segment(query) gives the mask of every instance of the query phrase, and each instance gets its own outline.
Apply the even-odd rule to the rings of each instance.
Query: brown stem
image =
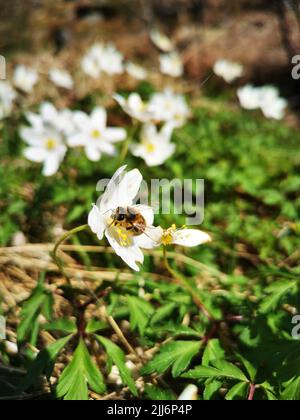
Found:
[[[252,400],[254,399],[254,395],[256,390],[256,385],[251,383],[249,386],[248,400]]]

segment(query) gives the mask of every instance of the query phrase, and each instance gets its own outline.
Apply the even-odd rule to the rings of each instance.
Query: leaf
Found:
[[[101,372],[92,360],[84,341],[81,339],[70,364],[64,370],[59,380],[56,392],[58,398],[63,398],[66,400],[88,400],[88,383],[91,389],[97,393],[102,394],[106,389]]]
[[[155,385],[146,384],[145,387],[145,393],[148,398],[152,400],[165,401],[172,400],[176,400],[176,397],[171,391],[154,386]]]
[[[51,311],[52,297],[49,292],[44,286],[42,281],[40,281],[35,289],[33,290],[31,295],[28,299],[23,305],[21,313],[21,321],[18,327],[17,332],[18,341],[21,343],[25,341],[29,337],[32,332],[37,337],[37,331],[33,328],[34,326],[38,328],[38,324],[36,323],[38,316],[44,309],[44,313],[46,317],[51,317]],[[31,344],[35,344],[34,340],[30,339]]]
[[[165,320],[168,316],[172,314],[175,309],[176,309],[178,305],[174,303],[169,303],[165,305],[164,305],[157,310],[154,314],[151,319],[151,325],[154,325],[160,322]]]
[[[231,379],[236,379],[236,380],[248,382],[247,378],[241,370],[235,365],[224,360],[215,360],[213,363],[215,367],[205,366],[199,366],[183,375],[182,376],[186,378],[194,379],[207,378],[216,378],[223,377]]]
[[[173,377],[179,376],[189,365],[194,357],[199,353],[201,346],[201,341],[177,341],[169,343],[162,347],[158,355],[157,355],[147,364],[146,364],[142,370],[142,374],[151,374],[155,372],[161,374],[165,372],[172,367],[172,373]]]
[[[226,400],[243,399],[246,399],[249,387],[249,384],[248,384],[244,382],[240,382],[236,384],[227,392],[227,393],[225,397]]]
[[[281,400],[300,400],[300,376],[290,382],[289,384],[282,393],[281,396]]]
[[[108,328],[108,324],[103,321],[99,320],[92,318],[94,319],[89,320],[89,321],[86,328],[86,333],[90,334],[95,333],[99,331],[102,331]]]
[[[284,296],[294,288],[296,287],[297,283],[296,281],[282,280],[284,281],[276,282],[269,287],[267,288],[267,292],[271,294],[264,299],[263,300],[260,305],[260,312],[263,314],[276,310],[280,303],[280,302]]]
[[[211,400],[216,393],[221,388],[222,384],[222,382],[213,378],[206,380],[203,396],[204,400]]]
[[[58,340],[47,347],[40,352],[29,368],[25,378],[20,387],[20,393],[26,390],[32,385],[33,385],[44,372],[48,378],[51,376],[54,364],[60,352],[66,345],[69,341],[73,335],[68,336]]]
[[[47,330],[48,331],[59,331],[71,334],[76,332],[77,328],[75,322],[71,320],[66,318],[62,318],[62,319],[57,320],[47,324],[43,325],[43,329]]]
[[[138,329],[141,335],[144,336],[145,329],[149,322],[154,310],[150,303],[142,299],[132,296],[127,296],[128,307],[130,314],[130,322],[132,330]]]
[[[217,359],[223,359],[225,355],[225,353],[222,347],[221,348],[220,340],[218,339],[210,339],[207,344],[203,354],[202,361],[202,365],[204,366],[208,366],[212,363],[211,362]]]
[[[131,392],[136,396],[139,395],[133,378],[130,371],[125,363],[125,356],[122,350],[115,344],[106,338],[101,336],[96,336],[97,339],[105,348],[108,356],[117,367],[118,367],[123,384],[128,386]]]

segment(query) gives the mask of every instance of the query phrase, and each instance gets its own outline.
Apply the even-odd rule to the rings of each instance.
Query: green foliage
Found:
[[[83,340],[80,340],[78,347],[74,353],[72,361],[65,369],[60,377],[56,391],[57,397],[67,400],[88,400],[88,384],[92,390],[100,394],[104,393],[106,388],[102,374],[93,361]]]

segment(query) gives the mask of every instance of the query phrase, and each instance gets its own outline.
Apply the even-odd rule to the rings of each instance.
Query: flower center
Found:
[[[92,138],[96,140],[100,139],[101,138],[101,134],[100,130],[96,129],[94,129],[91,133]]]
[[[57,142],[56,140],[52,138],[48,138],[46,141],[46,148],[49,150],[54,150],[57,146]]]
[[[150,143],[149,143],[147,144],[146,145],[146,149],[148,153],[152,153],[155,152],[156,148],[154,144]]]

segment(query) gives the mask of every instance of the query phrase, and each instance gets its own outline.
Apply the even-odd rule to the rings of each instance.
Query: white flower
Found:
[[[104,193],[98,201],[97,205],[93,205],[93,208],[88,217],[88,223],[91,229],[101,241],[105,235],[110,244],[120,258],[130,267],[134,270],[139,271],[138,263],[142,264],[144,260],[144,255],[140,248],[153,248],[155,244],[145,233],[135,237],[132,232],[114,222],[113,215],[118,208],[134,207],[143,216],[147,228],[153,229],[154,213],[150,207],[138,205],[134,206],[133,203],[138,193],[143,179],[141,174],[136,168],[127,173],[125,172],[126,166],[122,166],[114,175],[110,181]]]
[[[238,89],[237,93],[240,103],[242,107],[248,110],[253,110],[259,108],[261,104],[261,97],[259,88],[257,88],[252,85],[248,84],[248,85]]]
[[[178,398],[178,400],[182,400],[182,401],[186,400],[189,401],[193,400],[197,400],[198,396],[198,389],[195,385],[191,384],[185,388]]]
[[[94,78],[98,78],[102,72],[104,72],[110,75],[119,74],[123,73],[124,69],[123,62],[123,55],[115,48],[113,44],[109,44],[106,46],[100,43],[95,43],[89,50],[83,58],[81,64],[83,71],[90,76]]]
[[[29,145],[24,151],[24,156],[31,161],[39,163],[43,163],[43,176],[51,176],[55,174],[59,168],[59,167],[65,156],[67,149],[63,142],[61,133],[54,129],[45,127],[41,129],[23,127],[20,133],[25,142]]]
[[[241,105],[244,109],[252,110],[260,108],[265,116],[265,117],[279,120],[284,117],[285,110],[287,106],[287,101],[283,98],[280,97],[278,88],[273,86],[269,86],[255,87],[251,85],[246,85],[238,90],[237,94]]]
[[[169,87],[163,92],[159,93],[155,93],[152,97],[149,103],[148,110],[154,121],[159,122],[172,122],[174,125],[174,127],[180,127],[184,125],[186,121],[189,117],[191,112],[185,100],[184,96],[175,94]]]
[[[138,120],[142,122],[150,122],[152,119],[152,114],[153,113],[149,112],[148,104],[144,103],[142,99],[138,93],[131,93],[127,99],[118,94],[114,94],[114,98],[127,114],[133,118]]]
[[[260,89],[261,101],[260,108],[261,106],[262,111],[266,118],[272,118],[278,120],[283,119],[287,105],[287,101],[283,98],[280,97],[279,91],[276,87],[272,86],[265,86]]]
[[[18,65],[20,66],[17,66],[14,72],[13,79],[14,85],[19,89],[26,93],[31,93],[38,80],[38,74],[35,70],[30,68],[23,65]]]
[[[49,79],[58,87],[70,90],[74,88],[74,82],[70,73],[64,70],[56,69],[51,69],[49,72]]]
[[[115,155],[115,143],[122,141],[126,139],[126,130],[122,128],[115,128],[107,127],[107,114],[104,108],[96,107],[89,117],[86,113],[80,111],[74,112],[73,120],[76,127],[76,133],[68,138],[68,146],[73,147],[84,146],[85,152],[88,158],[92,161],[98,161],[101,157],[103,153],[111,156]]]
[[[113,365],[110,373],[108,376],[108,380],[109,382],[118,386],[121,386],[123,382],[121,376],[119,369],[116,365]],[[132,361],[129,360],[125,362],[126,366],[135,377],[138,372],[138,370],[136,366]]]
[[[159,30],[155,29],[153,29],[150,33],[150,38],[156,47],[157,47],[164,52],[171,52],[175,47],[171,39],[169,38],[164,34],[162,34]]]
[[[141,66],[131,62],[127,62],[129,63],[126,63],[125,68],[128,74],[132,77],[138,80],[143,80],[147,78],[148,74],[147,70],[146,70]]]
[[[5,81],[0,81],[0,120],[6,117],[11,113],[13,105],[13,101],[16,99],[17,95],[15,91],[9,83]]]
[[[6,351],[8,355],[14,356],[18,354],[19,351],[18,346],[16,343],[12,342],[7,340],[8,341],[4,341],[5,351]]]
[[[159,132],[154,124],[147,124],[143,126],[141,136],[141,143],[132,145],[131,148],[132,154],[137,157],[140,157],[145,160],[146,164],[149,166],[157,166],[163,164],[175,151],[175,144],[170,142],[173,131],[174,128],[172,124],[166,124]]]
[[[215,62],[213,69],[214,73],[218,76],[223,78],[227,83],[231,83],[238,78],[242,76],[243,72],[243,67],[241,64],[237,63],[224,59],[220,59]]]
[[[36,130],[42,131],[48,128],[56,130],[63,134],[66,137],[70,136],[74,134],[75,128],[73,120],[73,113],[70,109],[57,110],[53,104],[49,102],[43,102],[40,107],[40,113],[36,114],[29,112],[26,115],[27,119]]]
[[[212,240],[210,236],[206,233],[200,230],[196,229],[189,229],[185,228],[177,229],[174,224],[172,227],[166,230],[160,228],[160,232],[159,239],[156,245],[161,245],[161,244],[165,246],[170,245],[177,245],[187,247],[192,247],[207,243]],[[156,230],[156,235],[158,236],[158,227]]]
[[[180,56],[177,52],[173,52],[169,54],[162,54],[160,57],[160,69],[162,73],[173,77],[180,77],[184,74],[184,69],[182,61]]]

